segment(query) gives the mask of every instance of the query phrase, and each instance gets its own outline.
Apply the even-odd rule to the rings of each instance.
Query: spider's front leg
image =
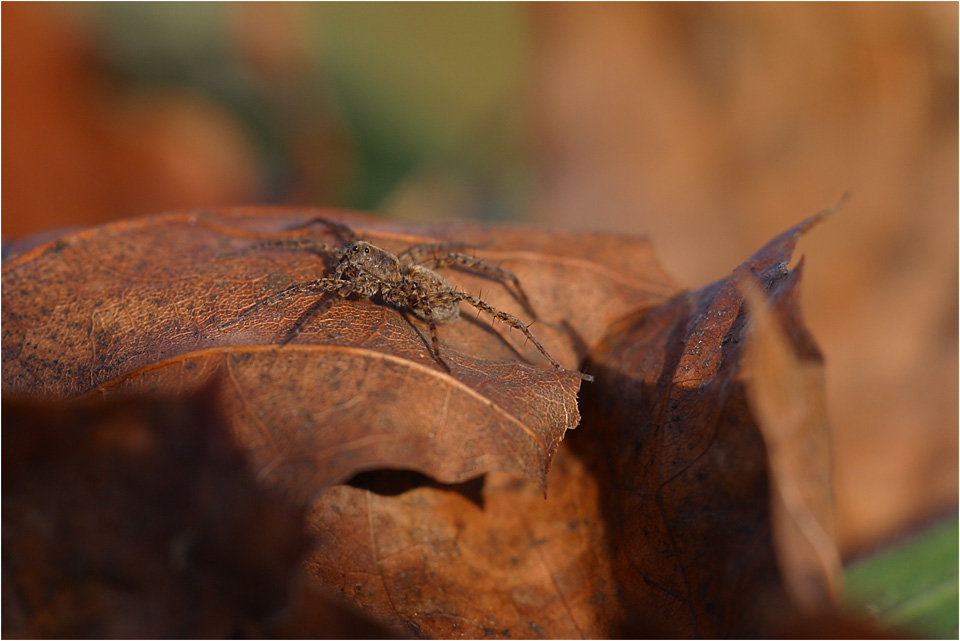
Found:
[[[315,316],[322,314],[334,301],[334,296],[329,296],[320,299],[314,303],[303,312],[281,341],[279,345],[283,346],[287,344],[299,335],[308,322]],[[339,283],[339,287],[332,289],[341,299],[346,299],[354,290],[354,283],[345,281],[333,281]]]
[[[286,228],[291,231],[305,229],[315,224],[320,224],[324,226],[329,230],[337,234],[348,244],[356,242],[359,238],[352,228],[342,223],[324,218],[320,217],[315,217],[303,223]]]
[[[353,283],[326,278],[322,278],[295,284],[256,302],[243,310],[234,318],[224,322],[217,326],[218,330],[225,329],[241,322],[250,316],[267,307],[279,304],[287,299],[306,294],[338,293],[342,298],[348,297],[352,290]],[[309,309],[305,319],[303,314],[293,328],[297,331],[292,335],[288,334],[281,344],[286,344],[299,331],[309,318],[320,309],[320,304],[314,304]],[[328,302],[330,297],[322,299],[319,303]]]
[[[446,254],[479,248],[479,245],[453,241],[437,243],[426,243],[414,246],[399,254],[398,258],[404,267],[408,267],[414,264],[420,263],[423,258],[430,255]]]
[[[278,239],[261,242],[239,250],[224,253],[217,256],[238,255],[262,249],[276,249],[290,251],[306,251],[321,256],[326,256],[338,261],[342,258],[343,252],[342,248],[331,245],[318,240],[302,238],[300,239]],[[349,244],[355,242],[358,238],[355,232],[349,227],[341,223],[318,217],[309,220],[305,223],[289,227],[287,231],[301,230],[317,223],[323,224],[333,233],[337,234]]]
[[[310,239],[276,239],[258,243],[238,250],[217,254],[217,257],[233,256],[242,255],[253,251],[274,249],[288,251],[303,251],[323,257],[329,257],[339,261],[341,254],[341,249],[322,242]]]

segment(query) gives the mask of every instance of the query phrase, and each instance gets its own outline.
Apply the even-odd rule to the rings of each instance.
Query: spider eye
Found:
[[[369,247],[365,248],[364,249],[364,253],[370,254],[370,251]]]

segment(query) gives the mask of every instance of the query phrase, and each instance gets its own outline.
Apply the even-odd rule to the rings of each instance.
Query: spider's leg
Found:
[[[464,292],[455,292],[456,299],[462,300],[485,312],[494,318],[500,320],[522,332],[529,341],[533,343],[543,356],[558,370],[569,373],[578,377],[585,381],[590,382],[594,380],[593,376],[565,368],[551,356],[539,341],[522,321],[510,314],[497,309],[477,298]]]
[[[436,321],[430,299],[416,283],[407,283],[406,286],[390,289],[383,292],[384,301],[396,307],[412,327],[419,333],[415,325],[411,322],[406,310],[410,311],[413,315],[418,316],[426,322],[430,330],[432,351],[434,358],[449,372],[450,368],[441,355]]]
[[[432,254],[444,254],[479,248],[474,244],[450,241],[452,242],[431,243],[427,243],[414,246],[399,254],[398,257],[402,265],[407,266],[418,263],[425,257]]]
[[[437,327],[433,317],[432,309],[430,306],[428,301],[424,301],[425,305],[423,312],[431,334],[431,339],[434,356],[439,363],[449,372],[450,371],[450,367],[442,357],[440,351],[439,341]]]
[[[281,346],[285,345],[298,336],[309,321],[314,317],[321,314],[336,300],[336,296],[328,296],[322,298],[314,303],[303,312],[294,324],[284,336],[280,343]],[[335,290],[341,299],[348,297],[353,290],[352,283],[344,283],[340,288]]]
[[[442,256],[429,259],[419,264],[432,269],[436,269],[456,265],[470,271],[476,272],[505,284],[512,284],[518,299],[535,320],[538,317],[516,275],[509,271],[493,265],[469,255],[453,252]]]
[[[324,225],[328,230],[338,234],[348,245],[356,242],[359,238],[352,228],[342,223],[324,218],[320,217],[314,217],[304,223],[289,227],[288,231],[305,229],[315,224],[319,224]]]
[[[289,251],[305,251],[320,256],[326,256],[338,259],[341,253],[340,249],[319,241],[308,239],[275,239],[277,240],[264,241],[238,250],[217,254],[217,257],[234,256],[245,254],[254,251],[275,249]]]
[[[257,302],[243,310],[234,318],[218,325],[216,329],[224,329],[240,322],[249,316],[269,306],[275,305],[287,299],[303,293],[320,293],[337,291],[343,288],[344,282],[323,278],[299,283],[286,288]]]

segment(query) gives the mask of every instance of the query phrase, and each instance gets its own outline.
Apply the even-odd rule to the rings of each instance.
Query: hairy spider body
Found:
[[[589,381],[594,380],[592,376],[564,368],[551,356],[523,322],[514,316],[493,307],[470,294],[458,290],[437,272],[438,268],[455,265],[514,285],[517,298],[533,314],[529,301],[516,276],[510,272],[454,250],[467,249],[468,245],[457,243],[441,243],[417,245],[398,255],[358,238],[350,227],[326,219],[316,218],[297,228],[304,228],[318,222],[345,239],[348,244],[340,249],[312,239],[268,241],[243,249],[240,253],[258,249],[278,249],[310,252],[329,257],[337,261],[332,276],[298,283],[257,302],[241,312],[238,317],[219,325],[221,329],[235,324],[264,307],[297,295],[330,293],[336,295],[322,298],[308,308],[287,333],[280,344],[286,344],[298,335],[309,319],[329,306],[336,299],[380,297],[385,303],[403,311],[408,311],[427,323],[430,330],[434,357],[449,370],[441,355],[436,325],[456,320],[460,314],[460,302],[465,302],[521,331],[554,367]],[[427,257],[442,252],[440,256]]]

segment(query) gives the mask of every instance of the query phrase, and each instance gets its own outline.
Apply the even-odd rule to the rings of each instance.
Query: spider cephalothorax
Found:
[[[384,302],[403,311],[408,311],[427,323],[430,330],[434,357],[446,367],[441,355],[436,325],[455,320],[460,314],[459,302],[463,301],[521,331],[553,366],[588,381],[594,380],[592,376],[563,368],[546,350],[524,323],[514,316],[489,305],[473,295],[458,290],[435,270],[455,265],[513,285],[518,298],[532,314],[532,308],[517,278],[513,273],[458,251],[466,249],[471,245],[452,242],[417,245],[401,253],[396,254],[358,238],[353,230],[343,224],[317,217],[301,227],[319,223],[342,237],[348,243],[343,247],[336,247],[311,239],[288,239],[263,242],[240,251],[270,248],[307,251],[332,258],[336,261],[332,276],[298,283],[255,303],[240,313],[236,318],[221,324],[220,328],[231,326],[266,306],[276,304],[294,295],[332,293],[337,297],[324,297],[306,310],[284,337],[280,344],[285,344],[297,336],[309,319],[330,304],[337,298],[371,298],[379,295]]]

